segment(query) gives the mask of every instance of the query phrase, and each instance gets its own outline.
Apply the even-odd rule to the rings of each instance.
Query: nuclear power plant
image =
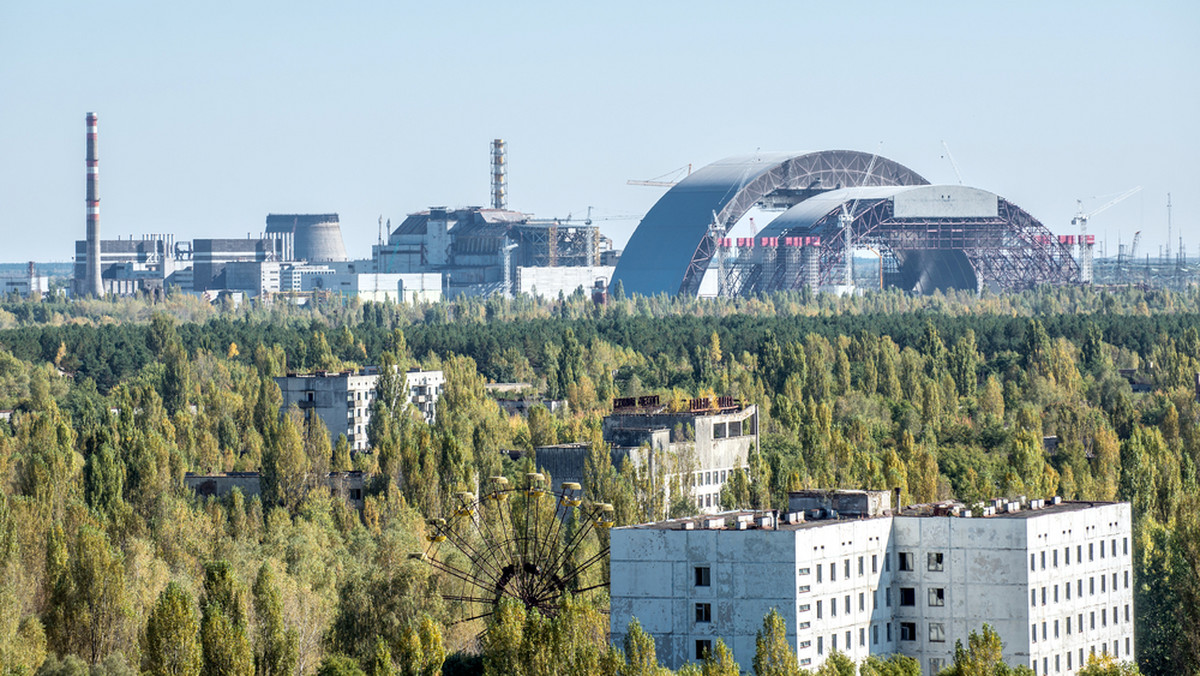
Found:
[[[1165,264],[1137,258],[1137,240],[1113,262],[1094,258],[1095,236],[1087,233],[1087,219],[1134,193],[1136,188],[1088,214],[1081,210],[1071,224],[1080,234],[1058,234],[1013,202],[987,190],[961,185],[935,185],[909,167],[879,155],[847,150],[795,153],[763,152],[716,161],[677,181],[630,181],[669,188],[640,222],[622,253],[590,218],[542,218],[509,208],[507,143],[499,138],[490,143],[490,206],[434,206],[408,214],[395,229],[379,220],[379,239],[368,258],[354,259],[346,252],[338,214],[268,214],[263,231],[240,238],[179,238],[167,232],[104,240],[99,235],[98,152],[97,115],[87,113],[87,238],[76,243],[73,293],[80,296],[160,294],[172,289],[211,295],[234,293],[255,297],[289,296],[301,302],[315,294],[339,294],[380,301],[427,302],[445,297],[530,294],[551,297],[620,284],[625,293],[732,297],[801,289],[839,293],[894,287],[913,293],[958,290],[1015,291],[1041,285],[1146,282],[1182,287],[1196,276],[1180,244],[1176,261]],[[733,237],[748,227],[750,237]]]

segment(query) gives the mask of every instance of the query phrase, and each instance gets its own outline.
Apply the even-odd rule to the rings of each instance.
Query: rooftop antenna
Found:
[[[946,142],[943,139],[941,142],[945,151],[944,157],[948,158],[953,168],[959,183],[961,186],[963,184],[963,180],[957,164]]]

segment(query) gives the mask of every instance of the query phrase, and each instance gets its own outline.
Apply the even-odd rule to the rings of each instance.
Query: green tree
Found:
[[[252,592],[257,623],[257,633],[255,645],[255,671],[257,676],[287,676],[295,671],[298,658],[298,635],[294,629],[289,629],[284,627],[282,602],[273,570],[268,563],[263,563],[259,570]]]
[[[739,664],[734,657],[730,649],[722,639],[718,639],[712,651],[705,658],[701,667],[701,676],[739,676],[741,672]]]
[[[659,673],[661,668],[657,658],[654,638],[641,627],[636,618],[631,620],[628,626],[624,642],[624,648],[628,666],[622,672],[622,676],[653,676]]]
[[[205,596],[201,627],[201,638],[204,676],[251,676],[255,673],[254,652],[247,631],[245,610],[242,591],[228,562],[219,561],[206,564],[204,586]]]
[[[817,676],[856,676],[858,671],[857,667],[853,661],[843,653],[835,649],[830,654],[825,661],[816,672]]]
[[[764,617],[762,629],[756,634],[756,651],[753,662],[755,676],[796,676],[800,673],[795,650],[788,642],[786,625],[783,618],[775,608]]]
[[[335,654],[328,654],[321,662],[316,672],[317,676],[367,676],[355,660],[347,656]]]
[[[203,665],[201,647],[198,638],[198,622],[190,595],[176,582],[171,582],[160,595],[147,621],[144,652],[145,668],[151,674],[165,676],[198,676]]]

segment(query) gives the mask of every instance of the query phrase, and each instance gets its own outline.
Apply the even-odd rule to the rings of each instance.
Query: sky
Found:
[[[1171,192],[1173,230],[1194,257],[1200,248],[1200,3],[1193,0],[1129,2],[622,2],[259,2],[77,2],[2,0],[0,21],[0,262],[68,261],[84,231],[84,115],[91,110],[99,115],[102,237],[168,232],[180,239],[242,236],[263,231],[267,213],[338,212],[350,257],[368,257],[382,216],[397,226],[405,214],[436,205],[483,205],[489,201],[489,144],[494,137],[508,141],[509,207],[544,217],[582,216],[590,205],[601,229],[620,247],[664,189],[625,184],[756,150],[852,149],[882,153],[938,183],[959,182],[942,142],[950,148],[965,184],[999,193],[1059,233],[1069,234],[1078,199],[1087,211],[1138,185],[1142,192],[1092,218],[1090,228],[1110,249],[1142,230],[1142,251],[1154,253],[1167,241],[1167,193]]]

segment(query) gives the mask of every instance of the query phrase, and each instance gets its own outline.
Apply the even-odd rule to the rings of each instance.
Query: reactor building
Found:
[[[697,295],[705,278],[715,277],[718,296],[742,296],[782,290],[806,289],[845,292],[854,290],[853,263],[855,253],[866,250],[879,257],[879,278],[870,284],[876,288],[892,286],[919,293],[956,289],[1009,291],[1045,284],[1069,284],[1090,281],[1073,254],[1077,245],[1081,260],[1089,261],[1094,237],[1057,236],[1023,209],[993,192],[959,185],[933,185],[914,171],[890,159],[856,151],[837,150],[805,153],[765,153],[727,158],[704,167],[671,187],[643,218],[627,244],[611,281],[631,294]],[[752,208],[777,214],[754,237],[732,238],[726,236]]]

